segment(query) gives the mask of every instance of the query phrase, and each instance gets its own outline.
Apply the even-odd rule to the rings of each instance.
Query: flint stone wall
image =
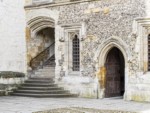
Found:
[[[57,6],[50,6],[45,8],[35,7],[39,9],[37,10],[33,8],[27,9],[28,13],[27,15],[27,19],[30,20],[30,17],[33,13],[35,17],[38,11],[40,12],[37,16],[43,11],[42,15],[47,15],[49,18],[48,12],[44,12],[46,9],[52,12],[57,12],[56,14],[51,16],[55,17],[57,14],[58,19],[55,20],[55,28],[56,56],[56,80],[62,87],[63,85],[71,91],[78,94],[82,97],[100,97],[100,98],[104,97],[104,89],[100,89],[100,84],[96,76],[96,72],[98,72],[100,68],[99,64],[101,60],[105,60],[100,58],[99,57],[99,52],[102,48],[100,47],[105,47],[106,42],[113,42],[119,44],[121,48],[125,48],[123,53],[125,58],[126,65],[125,66],[125,76],[126,80],[125,87],[126,91],[124,96],[126,100],[145,101],[150,101],[149,96],[150,95],[149,90],[149,84],[150,82],[148,74],[144,74],[144,71],[141,62],[144,62],[141,59],[141,48],[142,46],[140,42],[142,40],[143,36],[141,32],[141,27],[138,27],[136,23],[136,19],[145,17],[149,15],[148,13],[149,9],[148,4],[143,0],[138,1],[136,0],[108,0],[110,1],[104,0],[106,1],[101,1],[85,2],[76,4],[72,4]],[[81,69],[80,73],[75,73],[77,74],[71,75],[67,74],[68,68],[66,57],[63,55],[68,54],[66,51],[66,45],[67,41],[66,40],[65,33],[62,33],[65,25],[75,27],[71,25],[77,25],[79,24],[84,27],[81,31],[83,35],[81,41],[82,46],[81,49]],[[141,82],[146,80],[148,82]]]

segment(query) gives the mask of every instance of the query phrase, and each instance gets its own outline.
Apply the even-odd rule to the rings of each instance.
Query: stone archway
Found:
[[[39,16],[34,18],[33,18],[27,22],[27,26],[30,30],[29,31],[29,37],[27,41],[27,58],[29,70],[31,67],[32,69],[36,68],[45,62],[49,57],[54,56],[55,52],[55,20],[49,17],[43,16]],[[53,46],[50,49],[50,47],[52,44]],[[54,54],[51,54],[52,53]],[[40,58],[37,58],[38,57]]]
[[[110,97],[123,96],[125,88],[124,89],[125,83],[125,79],[124,74],[125,76],[124,67],[125,69],[124,59],[123,55],[119,49],[115,47],[113,47],[108,53],[105,64],[106,72],[105,90],[105,97],[109,98]]]
[[[36,17],[27,22],[28,28],[30,28],[31,32],[31,37],[35,37],[39,31],[40,31],[46,28],[55,28],[55,23],[54,19],[53,19],[49,17],[41,16],[37,16],[39,17]]]
[[[125,80],[125,84],[124,82],[125,87],[125,91],[126,91],[129,72],[128,69],[129,71],[128,61],[129,61],[131,57],[130,56],[130,51],[128,47],[121,38],[117,37],[112,37],[108,38],[109,39],[103,41],[101,45],[98,47],[98,51],[95,56],[94,59],[94,60],[99,62],[96,65],[96,67],[98,71],[99,72],[100,72],[99,78],[97,75],[99,82],[100,83],[98,83],[100,87],[99,88],[99,98],[105,98],[105,89],[106,75],[106,71],[105,64],[107,57],[108,54],[111,49],[115,47],[119,49],[122,54],[123,55],[125,68],[124,67],[125,76],[124,74]],[[126,92],[123,94],[125,95]]]

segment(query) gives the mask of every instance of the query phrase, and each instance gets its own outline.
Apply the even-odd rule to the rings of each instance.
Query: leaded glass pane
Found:
[[[80,71],[80,43],[77,35],[75,35],[75,39],[74,37],[72,47],[73,48],[72,55],[73,59],[72,57],[73,61],[73,71]]]

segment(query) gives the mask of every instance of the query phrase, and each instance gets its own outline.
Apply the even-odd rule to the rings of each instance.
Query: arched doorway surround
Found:
[[[126,92],[128,77],[129,74],[128,67],[129,69],[128,62],[130,59],[130,55],[131,55],[127,45],[126,44],[121,38],[117,37],[112,37],[102,42],[102,44],[98,47],[98,51],[97,51],[95,56],[94,59],[95,61],[99,61],[98,62],[96,65],[97,70],[98,72],[101,68],[102,70],[104,66],[105,69],[105,64],[107,57],[108,54],[111,49],[115,47],[119,49],[121,52],[124,58],[125,64],[125,76],[124,74],[125,78],[125,90]],[[100,81],[99,84],[100,88],[98,89],[99,91],[98,97],[100,98],[104,98],[105,97],[105,84],[106,76],[105,74],[103,80],[98,80]],[[100,78],[102,77],[98,77],[98,79]],[[103,86],[104,86],[104,87],[100,87]],[[103,76],[102,74],[101,76]]]
[[[26,33],[27,39],[27,59],[29,70],[30,68],[34,69],[37,68],[42,65],[51,57],[55,55],[55,20],[53,18],[45,16],[36,16],[38,17],[31,18],[27,23],[28,32],[31,32],[27,34]]]
[[[39,17],[36,17],[27,22],[27,24],[31,31],[31,37],[36,37],[37,33],[42,30],[46,28],[55,28],[55,23],[54,19],[53,19],[49,17],[41,16],[37,16]]]

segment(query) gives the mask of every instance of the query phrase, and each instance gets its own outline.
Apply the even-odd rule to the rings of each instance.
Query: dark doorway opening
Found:
[[[115,47],[111,49],[108,54],[106,60],[105,64],[106,70],[106,77],[105,92],[105,97],[108,98],[112,97],[123,96],[125,89],[125,63],[124,58],[122,52],[117,48]]]

